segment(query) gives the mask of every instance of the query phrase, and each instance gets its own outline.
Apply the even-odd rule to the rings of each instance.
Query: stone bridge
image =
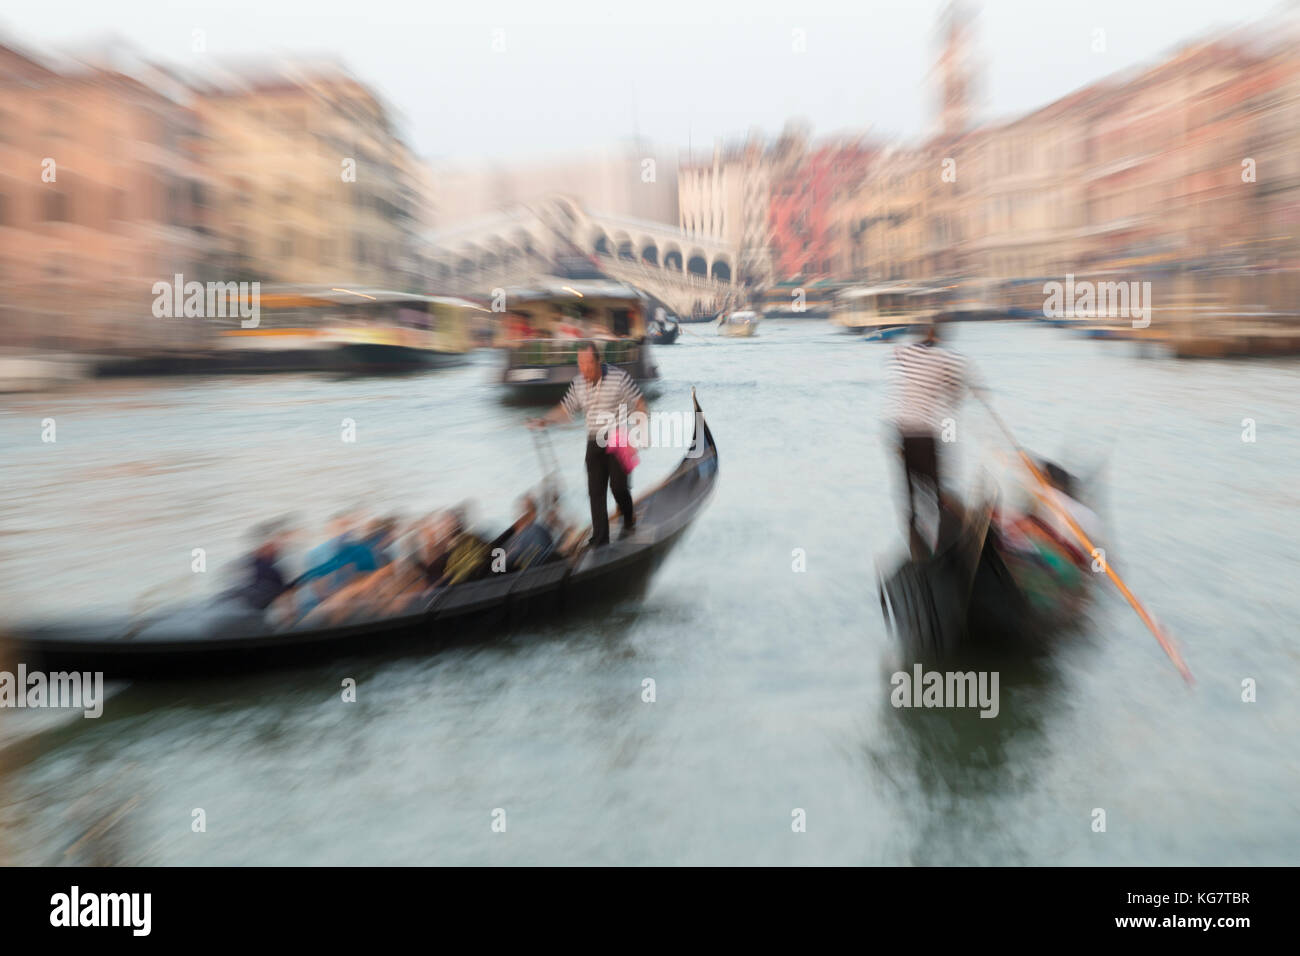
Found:
[[[437,291],[487,297],[494,288],[528,285],[533,278],[550,273],[559,259],[580,255],[591,258],[605,274],[654,296],[680,316],[711,314],[742,305],[749,291],[736,282],[737,251],[716,241],[699,239],[667,224],[592,214],[568,197],[556,196],[522,205],[490,218],[446,230],[437,230],[425,236],[432,283]]]

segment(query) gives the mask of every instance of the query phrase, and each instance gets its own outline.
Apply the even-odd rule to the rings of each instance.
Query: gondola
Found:
[[[718,318],[718,333],[723,336],[730,337],[751,337],[757,334],[760,317],[757,313],[751,310],[744,310],[730,313]]]
[[[957,532],[931,556],[904,561],[879,581],[879,593],[884,620],[899,640],[909,661],[938,662],[1001,654],[1034,654],[1046,651],[1078,621],[1088,598],[1088,588],[1071,589],[1006,547],[993,521],[995,503],[989,500],[960,519]]]
[[[648,341],[655,345],[669,345],[675,343],[680,332],[680,327],[677,323],[670,320],[661,321],[657,319],[652,319],[648,326],[647,335]]]
[[[17,629],[6,636],[11,658],[48,671],[102,671],[107,679],[130,677],[186,678],[288,665],[346,655],[357,655],[398,647],[431,650],[482,634],[485,628],[535,621],[554,614],[598,607],[601,603],[643,592],[653,573],[707,502],[718,480],[718,456],[713,437],[694,398],[695,424],[691,447],[678,465],[659,485],[637,498],[637,532],[630,538],[506,574],[499,574],[435,591],[417,610],[395,616],[348,621],[338,625],[271,628],[259,612],[215,613],[213,604],[172,608],[139,621],[122,620],[88,624],[52,624]]]

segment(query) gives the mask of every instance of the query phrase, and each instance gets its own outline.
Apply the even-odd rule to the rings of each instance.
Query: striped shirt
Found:
[[[603,365],[601,379],[593,386],[581,373],[576,377],[560,403],[571,418],[576,418],[579,412],[585,412],[588,439],[600,439],[610,424],[632,415],[642,398],[642,393],[630,375],[617,367]]]
[[[935,436],[942,430],[944,419],[951,417],[970,384],[970,371],[964,358],[957,353],[937,345],[918,343],[895,347],[889,368],[890,396],[887,417],[903,435]]]

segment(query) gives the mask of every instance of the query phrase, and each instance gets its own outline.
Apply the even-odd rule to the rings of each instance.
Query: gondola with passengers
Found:
[[[550,478],[520,501],[518,519],[494,536],[473,528],[464,506],[414,519],[339,515],[331,525],[326,541],[309,551],[296,575],[286,567],[286,551],[294,530],[280,523],[262,527],[236,586],[207,602],[183,604],[111,620],[45,622],[16,627],[6,635],[10,649],[31,667],[101,671],[108,677],[199,677],[395,648],[429,651],[479,636],[492,626],[528,622],[639,593],[709,500],[718,480],[718,449],[696,401],[695,428],[689,449],[668,477],[636,499],[637,535],[595,547],[590,544],[591,528],[570,523],[560,509],[556,483]]]

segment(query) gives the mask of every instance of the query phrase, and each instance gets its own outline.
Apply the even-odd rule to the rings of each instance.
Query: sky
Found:
[[[939,0],[611,0],[451,1],[435,0],[52,0],[9,6],[0,12],[0,35],[37,51],[81,49],[113,38],[167,64],[203,69],[203,61],[303,55],[338,57],[396,108],[400,127],[417,152],[440,164],[531,161],[607,148],[640,136],[662,147],[707,151],[717,138],[734,139],[753,128],[775,135],[790,118],[804,119],[817,134],[869,130],[880,138],[915,137],[932,132],[936,111],[930,76],[936,56]],[[990,0],[973,4],[980,117],[1004,117],[1026,112],[1116,71],[1156,59],[1191,38],[1219,33],[1288,6],[1273,0]],[[193,50],[195,30],[203,31],[205,52]]]

